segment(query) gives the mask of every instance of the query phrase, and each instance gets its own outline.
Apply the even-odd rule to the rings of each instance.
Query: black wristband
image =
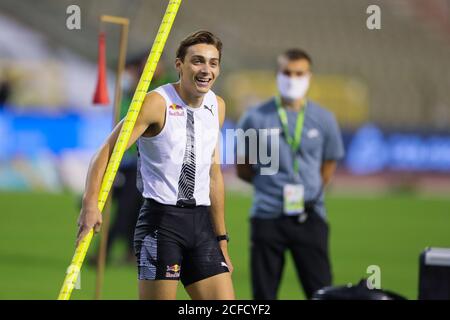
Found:
[[[225,240],[228,242],[230,241],[228,234],[223,234],[225,235],[220,235],[216,237],[217,241],[219,242]]]

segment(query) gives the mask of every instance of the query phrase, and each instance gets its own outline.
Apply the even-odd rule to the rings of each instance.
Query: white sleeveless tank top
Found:
[[[210,90],[205,94],[201,107],[195,108],[187,106],[179,96],[173,85],[169,83],[154,90],[164,98],[166,106],[165,124],[160,133],[153,137],[146,137],[142,136],[137,140],[138,154],[138,174],[137,185],[144,198],[150,198],[160,203],[185,207],[186,206],[210,205],[210,169],[212,161],[212,156],[217,143],[219,128],[218,101],[215,94]]]

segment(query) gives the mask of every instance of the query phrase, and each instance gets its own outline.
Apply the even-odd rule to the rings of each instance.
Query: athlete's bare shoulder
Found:
[[[146,118],[148,117],[154,120],[149,123],[150,124],[154,123],[156,119],[156,121],[164,118],[166,107],[166,103],[164,98],[160,94],[155,91],[147,93],[142,105],[141,111]]]
[[[146,94],[138,116],[136,121],[135,128],[139,135],[150,136],[154,135],[154,133],[160,131],[164,125],[165,117],[166,104],[164,98],[158,93],[154,91]]]

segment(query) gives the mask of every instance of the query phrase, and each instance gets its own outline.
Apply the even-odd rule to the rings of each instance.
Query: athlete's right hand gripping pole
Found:
[[[144,69],[139,81],[127,114],[124,121],[106,169],[102,182],[98,200],[98,207],[101,213],[104,206],[111,188],[119,166],[125,151],[143,102],[164,47],[172,26],[182,0],[170,0],[152,47]],[[80,241],[77,247],[70,266],[69,267],[62,287],[57,300],[69,300],[80,272],[80,269],[93,236],[93,229]]]

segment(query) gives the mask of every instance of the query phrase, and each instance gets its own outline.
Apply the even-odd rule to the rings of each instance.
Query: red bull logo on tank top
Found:
[[[183,116],[184,114],[184,112],[182,106],[178,105],[174,103],[175,104],[171,104],[169,108],[169,114],[172,116]]]

